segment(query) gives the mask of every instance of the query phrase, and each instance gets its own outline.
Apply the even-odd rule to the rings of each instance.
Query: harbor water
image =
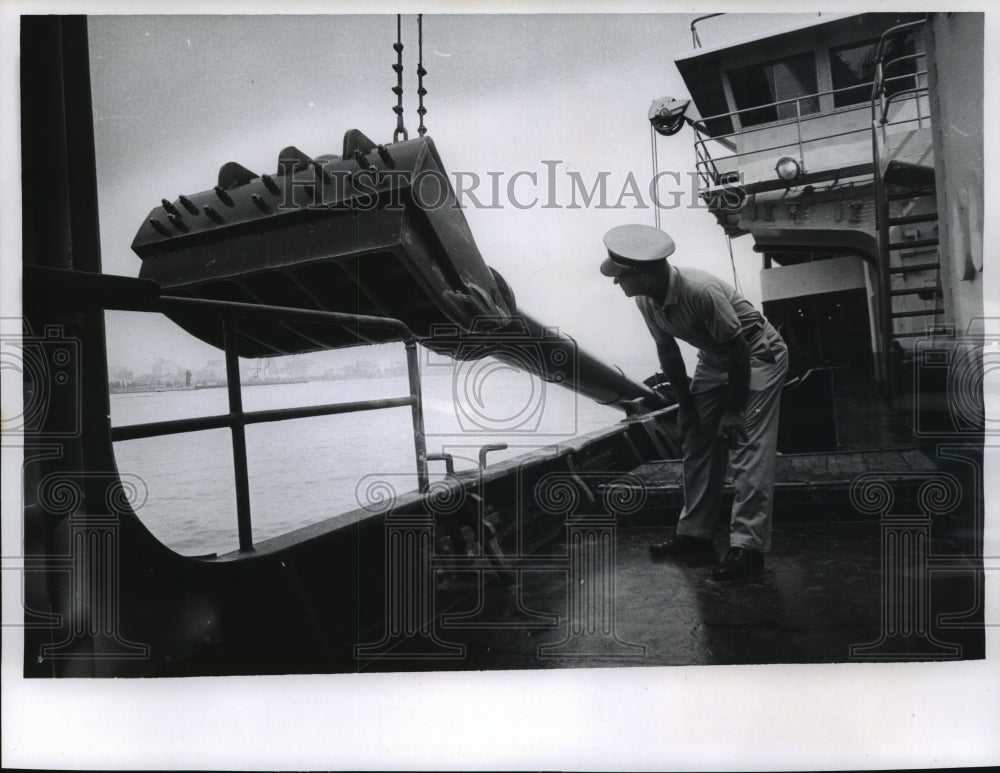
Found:
[[[246,429],[253,537],[256,543],[417,488],[411,408],[402,407],[321,417],[251,424]],[[452,453],[457,470],[475,469],[482,445],[506,442],[508,449],[489,453],[489,464],[619,422],[623,414],[491,360],[470,364],[452,364],[437,371],[426,367],[422,384],[427,453]],[[114,448],[119,470],[135,491],[133,498],[139,519],[161,542],[184,556],[225,553],[238,548],[235,487],[230,429],[219,429],[116,442]],[[242,389],[244,410],[249,411],[406,396],[410,393],[406,375],[381,378],[246,386]],[[228,413],[226,388],[111,394],[112,426]],[[444,474],[444,462],[430,462],[431,480]]]

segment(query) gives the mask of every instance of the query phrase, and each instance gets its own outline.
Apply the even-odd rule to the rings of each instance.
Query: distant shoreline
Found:
[[[306,383],[360,381],[407,377],[406,369],[376,373],[342,373],[304,378],[285,378],[241,380],[241,387],[265,385],[296,384]],[[153,385],[149,384],[121,386],[109,381],[109,394],[133,394],[214,389],[223,389],[228,385],[223,381],[191,385]],[[421,380],[454,376],[457,363],[452,367],[427,367],[425,362],[420,369]],[[647,376],[656,371],[656,364],[644,358],[640,364],[634,361],[624,363],[626,368],[636,371],[635,379],[640,380],[637,374],[648,371]],[[619,369],[625,371],[620,364]]]
[[[133,394],[184,391],[198,391],[212,389],[223,389],[227,387],[225,381],[207,384],[185,385],[131,385],[124,387],[109,384],[109,394]],[[400,374],[387,374],[383,376],[376,375],[356,376],[347,375],[332,377],[288,379],[265,379],[241,380],[241,387],[248,387],[266,385],[280,385],[335,381],[369,380],[373,378],[398,378]]]

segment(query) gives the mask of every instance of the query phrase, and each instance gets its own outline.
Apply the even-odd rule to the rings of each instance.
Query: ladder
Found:
[[[884,32],[877,48],[872,101],[872,135],[878,245],[877,259],[880,355],[880,367],[884,392],[889,400],[910,389],[902,380],[903,339],[922,337],[932,334],[945,313],[940,265],[935,175],[933,166],[891,158],[887,126],[910,122],[919,130],[930,126],[930,118],[921,110],[921,97],[927,93],[926,73],[913,66],[913,72],[892,76],[893,68],[926,57],[922,51],[888,58],[889,46],[911,32],[920,33],[926,23],[922,20],[896,26]],[[889,109],[905,100],[916,108],[916,116],[890,121]],[[905,88],[907,78],[913,86]]]

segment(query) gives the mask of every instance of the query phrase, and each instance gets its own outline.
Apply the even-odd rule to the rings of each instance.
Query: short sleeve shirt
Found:
[[[696,268],[670,266],[667,293],[662,304],[647,296],[636,296],[636,302],[654,339],[660,343],[670,337],[685,341],[699,350],[699,364],[724,373],[729,366],[728,345],[741,331],[751,341],[766,325],[765,319],[739,292],[713,275]]]

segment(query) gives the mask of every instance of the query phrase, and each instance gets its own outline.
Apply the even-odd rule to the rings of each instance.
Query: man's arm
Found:
[[[741,332],[728,343],[730,362],[728,377],[729,386],[726,403],[720,422],[718,435],[729,440],[730,444],[735,443],[738,435],[747,438],[742,426],[743,412],[749,396],[750,374],[750,348]]]
[[[750,365],[750,348],[741,332],[729,342],[729,350],[730,364],[728,374],[729,391],[727,399],[726,410],[736,414],[742,412],[748,401],[751,370]]]
[[[678,399],[679,409],[678,424],[683,433],[700,422],[695,405],[690,393],[685,365],[676,340],[671,337],[656,342],[657,352],[661,367],[666,375]]]

